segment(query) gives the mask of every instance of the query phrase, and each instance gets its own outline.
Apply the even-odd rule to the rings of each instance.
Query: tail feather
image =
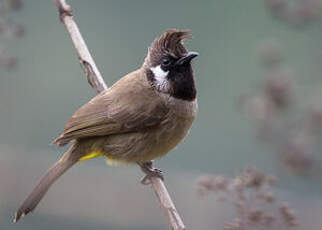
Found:
[[[71,155],[74,151],[74,145],[63,155],[63,157],[50,168],[40,180],[40,181],[20,207],[15,214],[14,223],[18,221],[22,217],[33,211],[44,196],[52,184],[72,166],[77,162],[79,158]]]

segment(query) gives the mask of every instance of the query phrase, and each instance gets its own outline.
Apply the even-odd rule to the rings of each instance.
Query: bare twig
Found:
[[[82,36],[75,21],[73,20],[71,7],[67,4],[65,0],[56,0],[56,5],[60,14],[60,18],[69,33],[79,57],[81,63],[87,76],[89,84],[99,93],[108,88],[102,77],[92,57]]]
[[[61,19],[70,35],[78,54],[82,65],[88,78],[89,83],[98,93],[108,88],[102,77],[93,59],[79,30],[77,25],[73,19],[72,14],[71,6],[67,4],[65,0],[55,0]],[[186,229],[180,216],[176,209],[172,200],[162,180],[156,177],[152,177],[150,180],[153,188],[158,198],[161,205],[165,210],[168,216],[170,224],[173,230],[184,230]]]
[[[174,204],[163,182],[160,178],[156,177],[151,177],[151,183],[154,190],[159,200],[162,207],[166,210],[169,220],[169,222],[173,230],[186,230],[185,226],[177,210],[176,209]]]

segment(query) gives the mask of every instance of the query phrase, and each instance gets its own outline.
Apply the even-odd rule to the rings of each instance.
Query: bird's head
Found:
[[[161,92],[169,94],[174,97],[179,99],[191,101],[196,98],[196,91],[194,82],[193,71],[190,61],[199,54],[195,52],[188,52],[183,44],[183,40],[191,37],[189,30],[182,30],[172,29],[166,31],[162,36],[154,40],[150,47],[149,46],[148,54],[143,65],[149,81],[155,89]]]

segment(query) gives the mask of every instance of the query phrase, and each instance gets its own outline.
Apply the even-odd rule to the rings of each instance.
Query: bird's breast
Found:
[[[180,143],[188,133],[191,127],[197,113],[197,101],[191,101],[189,102],[176,99],[168,100],[169,111],[166,118],[158,125],[150,129],[138,132],[119,134],[103,138],[104,154],[108,159],[129,163],[146,162],[165,155]]]
[[[170,109],[167,119],[164,120],[160,126],[160,128],[156,129],[155,134],[156,146],[155,151],[152,151],[153,158],[159,157],[165,155],[179,144],[184,138],[188,133],[196,116],[197,112],[197,100],[191,101],[185,101],[178,99],[172,98],[168,101],[168,105]]]

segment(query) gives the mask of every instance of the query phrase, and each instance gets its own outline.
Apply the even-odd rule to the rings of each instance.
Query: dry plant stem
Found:
[[[108,88],[102,77],[93,59],[79,30],[77,25],[73,19],[71,7],[67,4],[65,0],[55,0],[60,16],[61,21],[65,26],[70,35],[78,54],[82,65],[87,75],[89,84],[99,93]],[[160,178],[155,177],[151,177],[151,183],[154,190],[159,200],[161,205],[165,210],[168,216],[170,224],[173,230],[186,230],[186,229],[180,216],[176,209],[172,200],[163,182]]]
[[[178,212],[175,207],[173,202],[163,182],[160,178],[156,177],[151,177],[151,183],[154,190],[159,200],[162,207],[166,210],[169,220],[171,226],[173,230],[186,230],[185,226]]]
[[[56,5],[58,9],[62,23],[64,24],[71,38],[79,57],[81,63],[84,69],[88,79],[89,84],[99,93],[108,88],[102,77],[92,57],[82,36],[79,30],[77,25],[73,19],[71,7],[67,4],[65,0],[56,0]]]

